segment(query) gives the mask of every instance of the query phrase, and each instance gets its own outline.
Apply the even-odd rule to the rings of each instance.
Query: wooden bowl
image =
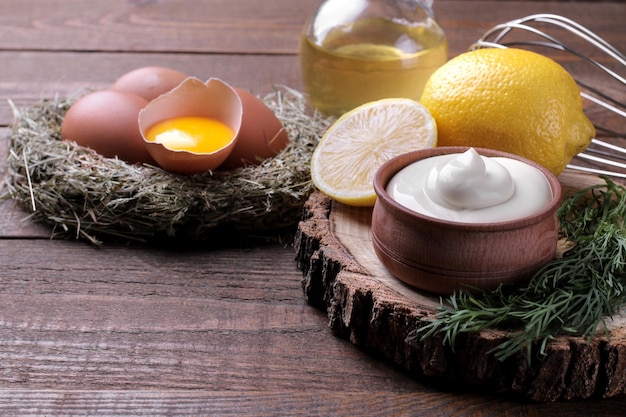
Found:
[[[383,165],[376,173],[374,183],[377,199],[373,210],[371,227],[373,243],[376,255],[390,273],[405,283],[422,290],[443,295],[448,295],[459,290],[492,289],[503,283],[509,284],[527,282],[537,270],[554,257],[558,238],[558,224],[556,213],[561,201],[561,187],[557,178],[548,170],[533,162],[515,155],[493,150],[476,148],[479,154],[490,157],[499,156],[515,159],[529,164],[542,172],[551,186],[553,199],[544,209],[533,215],[514,220],[494,223],[464,223],[439,219],[418,213],[399,204],[390,197],[385,188],[389,181],[400,170],[410,164],[423,159],[440,155],[465,152],[468,148],[462,147],[438,147],[407,153],[394,158]]]

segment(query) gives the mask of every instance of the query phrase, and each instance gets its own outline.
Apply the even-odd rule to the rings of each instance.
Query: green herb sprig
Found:
[[[506,340],[490,351],[501,361],[526,348],[527,360],[531,361],[533,346],[538,344],[540,355],[545,356],[547,344],[560,334],[581,336],[590,341],[600,328],[607,332],[606,319],[618,314],[626,304],[626,233],[624,229],[624,219],[626,215],[626,188],[605,178],[605,183],[592,186],[577,192],[564,200],[557,213],[563,237],[574,245],[560,257],[550,262],[539,271],[527,285],[511,288],[502,285],[495,290],[471,294],[465,291],[458,292],[448,298],[448,306],[442,302],[435,317],[412,333],[408,339],[424,339],[436,334],[443,334],[443,341],[454,347],[457,335],[488,329],[501,329],[509,332]]]

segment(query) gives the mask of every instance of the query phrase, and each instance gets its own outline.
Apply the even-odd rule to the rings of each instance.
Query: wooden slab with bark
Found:
[[[453,349],[437,335],[422,341],[411,337],[412,332],[420,327],[425,319],[433,318],[440,303],[440,298],[409,287],[388,273],[376,257],[371,242],[370,229],[371,209],[347,206],[333,201],[321,193],[314,193],[308,201],[295,240],[296,259],[303,274],[303,291],[308,303],[327,312],[331,329],[339,336],[350,340],[354,345],[397,366],[416,378],[446,389],[497,393],[543,402],[577,399],[620,397],[626,395],[626,314],[608,319],[609,334],[599,333],[591,342],[579,337],[559,336],[548,345],[545,357],[535,356],[529,365],[524,351],[501,362],[489,351],[507,338],[505,332],[495,329],[459,336]],[[597,177],[567,172],[559,177],[566,193],[589,186],[600,181]]]

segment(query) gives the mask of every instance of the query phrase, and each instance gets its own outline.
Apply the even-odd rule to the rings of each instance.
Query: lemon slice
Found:
[[[437,138],[437,131],[434,119],[426,108],[414,100],[399,98],[388,98],[364,104],[346,113],[330,126],[321,139],[312,156],[311,165],[311,177],[314,184],[321,192],[342,203],[355,206],[373,206],[376,200],[373,184],[374,175],[380,166],[395,156],[412,151],[436,146]]]

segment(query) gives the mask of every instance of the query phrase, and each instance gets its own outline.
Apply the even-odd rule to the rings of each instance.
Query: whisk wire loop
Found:
[[[626,56],[614,46],[592,31],[580,24],[563,16],[552,14],[534,14],[497,25],[490,29],[476,42],[470,46],[470,50],[481,48],[534,47],[550,48],[568,53],[598,69],[622,86],[626,86],[626,71],[623,75],[618,72],[626,69]],[[614,160],[619,159],[626,160],[626,148],[593,138],[589,147],[584,152],[577,155],[578,159],[587,161],[596,167],[592,167],[569,164],[568,168],[585,172],[621,178],[626,178],[626,163]],[[612,97],[599,89],[586,84],[574,75],[575,80],[586,91],[581,91],[582,98],[614,114],[626,118],[625,99]],[[560,33],[576,36],[605,54],[611,68],[559,39],[556,34],[546,32],[555,29]],[[626,139],[626,133],[620,133],[596,124],[596,129],[618,138]],[[514,36],[519,32],[534,35],[539,39],[520,39]],[[617,93],[625,93],[626,89],[618,88]],[[532,25],[538,23],[541,28]]]

